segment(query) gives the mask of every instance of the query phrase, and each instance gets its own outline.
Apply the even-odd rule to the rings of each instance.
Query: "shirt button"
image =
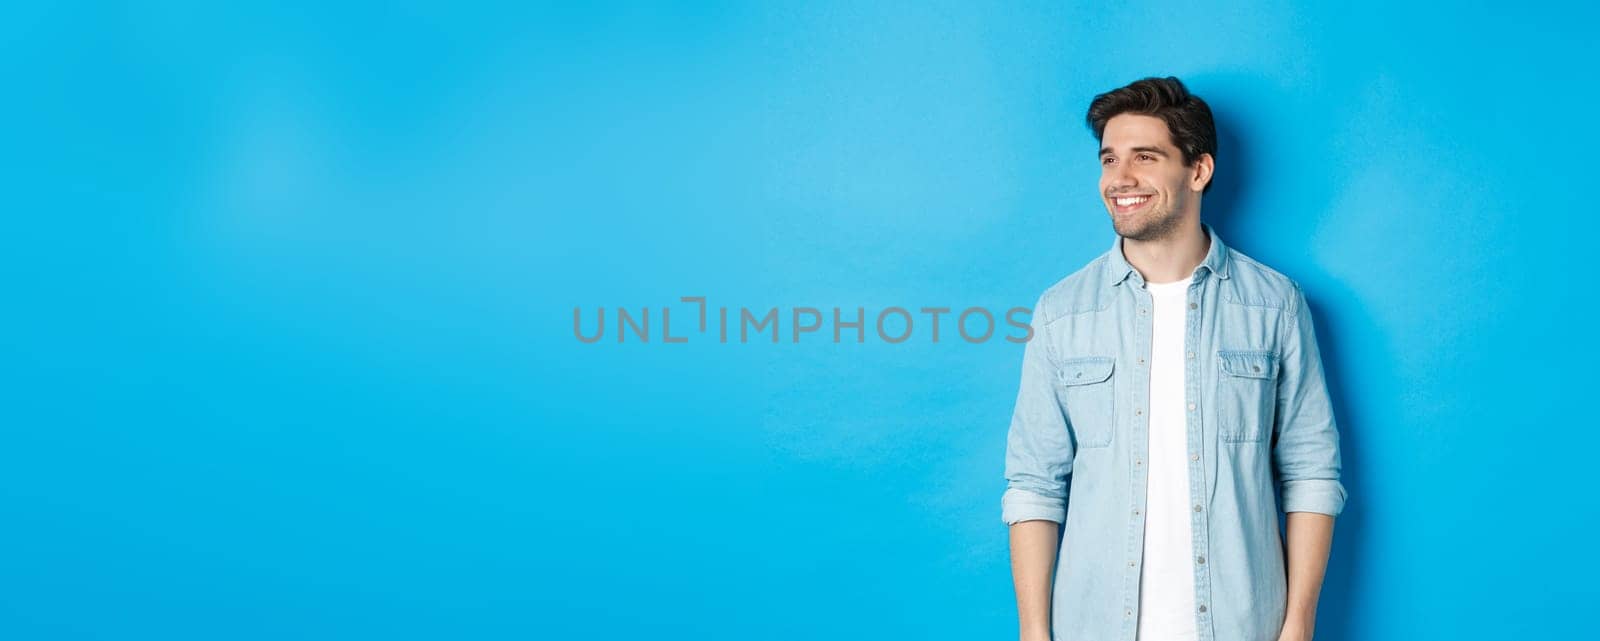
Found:
[[[1146,360],[1142,357],[1141,357],[1139,358],[1138,359],[1138,363],[1143,364],[1145,361]]]
[[[1137,459],[1136,462],[1136,466],[1138,465],[1142,465],[1142,459]]]
[[[1190,403],[1188,404],[1188,408],[1191,412],[1192,411],[1196,409],[1196,404],[1194,403]]]
[[[1204,565],[1206,561],[1204,556],[1199,556],[1197,559],[1197,563]]]
[[[1200,605],[1197,610],[1201,613],[1206,613],[1207,609],[1205,605]]]
[[[1136,415],[1142,415],[1142,408],[1136,408]]]
[[[1133,515],[1138,516],[1142,512],[1138,509],[1134,509],[1136,510],[1133,510]]]
[[[1132,613],[1131,609],[1127,609],[1126,611],[1125,609],[1125,617],[1131,617]]]
[[[1190,303],[1189,307],[1191,310],[1199,308],[1197,307],[1199,306],[1195,303]]]
[[[1135,567],[1136,565],[1136,561],[1129,561],[1128,564],[1129,567]]]
[[[1197,461],[1200,459],[1200,455],[1197,453],[1191,455],[1191,460],[1193,461]]]
[[[1187,354],[1187,358],[1192,359],[1194,358],[1194,352],[1192,351],[1188,351]]]
[[[1202,506],[1198,504],[1193,507],[1194,512],[1198,513],[1202,511]]]

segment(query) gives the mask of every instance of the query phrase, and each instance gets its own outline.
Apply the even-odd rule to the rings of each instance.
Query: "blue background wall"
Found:
[[[1596,599],[1593,527],[1595,333],[1586,296],[1596,252],[1592,9],[1252,5],[1232,7],[817,2],[788,5],[544,7],[61,5],[8,8],[1,23],[5,210],[0,469],[0,637],[11,639],[720,639],[1013,638],[1016,625],[999,504],[1004,443],[1022,348],[1001,340],[847,344],[581,343],[572,336],[573,307],[673,307],[687,326],[683,295],[747,307],[1019,306],[1108,247],[1114,236],[1095,196],[1094,142],[1080,120],[1092,95],[1146,75],[1179,75],[1215,107],[1223,137],[1217,185],[1203,212],[1231,244],[1301,281],[1312,302],[1343,429],[1350,506],[1338,523],[1318,639],[1562,638],[1593,632],[1577,620]]]

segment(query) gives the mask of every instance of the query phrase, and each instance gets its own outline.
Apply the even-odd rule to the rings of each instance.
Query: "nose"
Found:
[[[1115,190],[1135,187],[1137,182],[1127,168],[1127,165],[1119,163],[1111,172],[1109,179],[1108,186]]]

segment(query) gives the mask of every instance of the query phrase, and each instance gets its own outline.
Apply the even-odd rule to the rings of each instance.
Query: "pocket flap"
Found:
[[[1065,360],[1059,374],[1061,382],[1065,385],[1079,385],[1103,382],[1111,376],[1115,359],[1111,357],[1082,357]]]
[[[1278,359],[1275,353],[1266,351],[1235,351],[1220,351],[1221,369],[1224,373],[1234,376],[1264,379],[1271,379],[1277,377]]]

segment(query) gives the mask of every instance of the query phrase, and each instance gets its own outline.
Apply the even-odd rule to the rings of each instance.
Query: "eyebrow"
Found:
[[[1165,151],[1158,147],[1142,146],[1140,147],[1133,147],[1130,151],[1134,153],[1143,152],[1147,152],[1156,154],[1165,157],[1170,156]],[[1106,147],[1102,147],[1098,156],[1103,156],[1113,152],[1112,148]]]

